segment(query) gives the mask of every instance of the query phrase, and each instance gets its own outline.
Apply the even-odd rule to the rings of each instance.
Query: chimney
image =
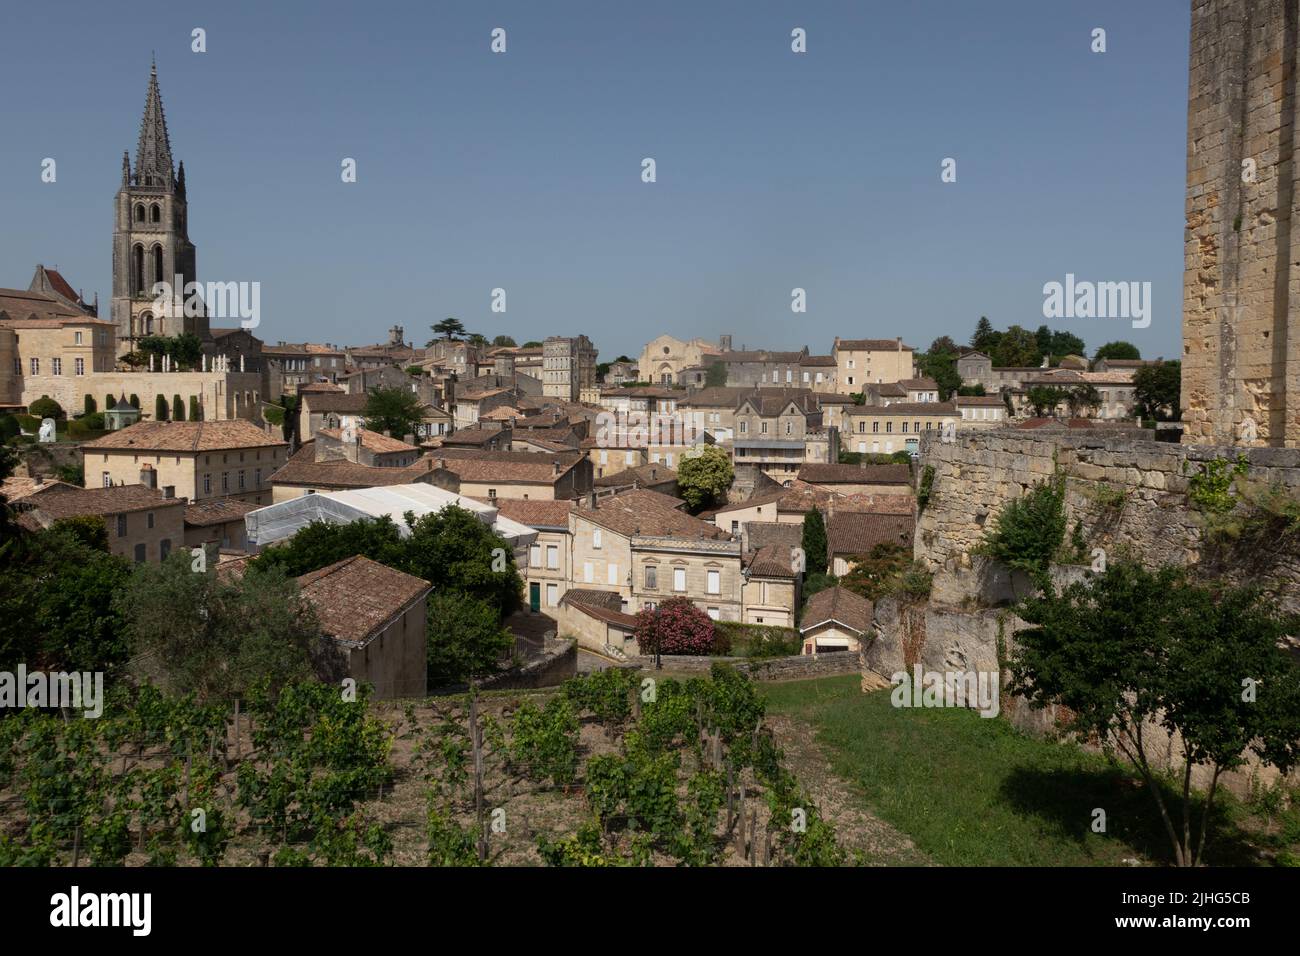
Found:
[[[415,437],[413,433],[407,433],[404,437],[405,443],[409,445],[415,445]]]
[[[391,430],[386,428],[383,432],[384,437],[388,438],[392,438]]]
[[[438,469],[445,470],[446,466],[446,461],[445,457],[440,457],[436,459],[436,466]]]
[[[897,345],[897,349],[900,353],[902,350],[902,340],[901,336],[896,338]]]
[[[33,485],[36,487],[41,487],[44,482],[44,475],[36,474],[32,476]]]
[[[741,536],[741,550],[742,554],[747,554],[749,551],[749,534],[747,524],[747,522],[741,524],[740,532]]]
[[[593,489],[587,494],[587,507],[593,510],[596,508],[597,496],[597,492]]]
[[[553,460],[553,475],[558,476],[561,472],[561,467],[560,463],[558,459]]]
[[[174,499],[174,488],[173,484],[168,486],[164,486],[163,491],[163,495],[165,499]]]
[[[156,474],[152,466],[145,464],[140,471],[140,484],[148,488],[152,489],[156,488]]]

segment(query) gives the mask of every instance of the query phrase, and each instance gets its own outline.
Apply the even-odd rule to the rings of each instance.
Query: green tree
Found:
[[[1035,418],[1053,414],[1057,406],[1067,398],[1065,390],[1056,386],[1033,386],[1026,392],[1026,399],[1032,408]]]
[[[428,666],[427,678],[430,689],[486,676],[495,672],[514,646],[513,636],[503,627],[497,607],[466,592],[450,591],[435,591],[428,600],[427,651]]]
[[[678,491],[692,511],[697,511],[720,500],[730,486],[734,478],[734,469],[729,456],[724,450],[715,446],[707,446],[697,455],[683,455],[679,465],[677,477]]]
[[[982,316],[978,322],[970,343],[972,348],[991,356],[993,349],[997,346],[1000,335],[994,328],[987,317]]]
[[[168,403],[162,394],[156,395],[155,410],[155,421],[168,421]]]
[[[1158,364],[1141,366],[1136,372],[1133,379],[1135,408],[1143,419],[1168,420],[1177,420],[1181,418],[1181,361],[1166,361]]]
[[[1040,577],[1046,574],[1051,560],[1063,542],[1067,523],[1065,504],[1065,480],[1063,474],[1057,474],[1037,485],[1024,494],[1008,503],[996,517],[993,527],[978,550],[1014,568],[1024,570]]]
[[[1058,364],[1060,359],[1068,355],[1077,355],[1081,357],[1086,357],[1086,346],[1084,340],[1072,333],[1061,331],[1053,331],[1050,337],[1048,354],[1056,360],[1052,364]]]
[[[448,341],[465,336],[466,332],[464,325],[457,319],[450,317],[433,324],[432,329],[436,336],[440,336]]]
[[[202,412],[197,395],[191,395],[189,398],[189,419],[192,421],[202,421]]]
[[[940,401],[947,401],[955,391],[961,387],[962,379],[956,368],[957,353],[949,352],[934,352],[917,355],[915,360],[918,370],[922,375],[933,379],[937,383]]]
[[[186,421],[185,406],[179,393],[173,395],[171,408],[172,420],[179,422]]]
[[[728,369],[725,363],[721,362],[713,362],[707,366],[705,377],[705,387],[720,387],[726,385],[728,377]]]
[[[495,347],[516,347],[516,341],[510,335],[496,335],[493,339],[491,344]]]
[[[130,579],[131,567],[124,559],[109,554],[102,518],[96,530],[93,520],[76,519],[19,539],[11,538],[8,548],[0,547],[0,664],[10,671],[20,662],[53,669],[95,670],[116,674],[128,655],[121,619],[114,600]]]
[[[66,416],[60,404],[46,395],[30,403],[28,411],[31,415],[39,419],[52,418],[62,421]]]
[[[160,564],[137,564],[128,586],[120,593],[116,608],[124,619],[138,667],[164,689],[180,693],[195,693],[201,700],[221,699],[248,692],[261,679],[276,687],[317,674],[337,677],[342,664],[323,637],[314,609],[300,594],[297,583],[278,569],[249,569],[238,581],[217,576],[214,564],[204,573],[193,572],[189,552],[179,551]]]
[[[1101,403],[1101,397],[1099,392],[1093,385],[1087,383],[1075,385],[1066,390],[1065,399],[1069,412],[1073,416],[1086,409],[1096,409]]]
[[[993,349],[992,360],[994,365],[1000,367],[1028,367],[1037,366],[1041,361],[1041,355],[1038,350],[1037,341],[1033,333],[1017,325],[1012,325],[1002,333]]]
[[[802,531],[801,546],[805,556],[805,572],[810,575],[826,573],[828,557],[828,545],[824,520],[820,511],[814,508],[805,513]]]
[[[377,519],[364,519],[342,524],[313,521],[286,541],[266,548],[249,563],[263,571],[277,566],[288,577],[298,577],[355,555],[361,555],[398,569],[404,560],[404,544],[398,528],[387,515]]]
[[[488,339],[480,333],[471,333],[467,336],[467,340],[470,344],[480,348],[486,348],[490,345]]]
[[[1056,704],[1069,719],[1068,729],[1085,738],[1098,739],[1136,766],[1152,796],[1179,866],[1200,865],[1213,819],[1214,800],[1220,775],[1242,765],[1248,752],[1286,774],[1300,757],[1300,667],[1280,646],[1300,622],[1279,612],[1276,597],[1256,589],[1194,584],[1185,570],[1169,565],[1152,572],[1130,562],[1116,562],[1089,582],[1070,585],[1058,594],[1050,588],[1023,603],[1016,611],[1030,626],[1015,633],[1010,692],[1026,698],[1035,709]],[[1169,795],[1152,749],[1157,727],[1173,736],[1184,763],[1176,795]],[[1211,782],[1202,799],[1192,791],[1191,775],[1197,764],[1211,769]],[[1193,818],[1200,803],[1199,826]]]
[[[366,428],[376,432],[388,431],[392,436],[399,439],[409,434],[415,434],[421,421],[422,409],[419,397],[411,390],[398,387],[374,389],[369,395],[363,412]]]
[[[87,393],[84,397],[84,414],[90,414],[97,411],[97,405],[96,400],[93,395]]]
[[[957,389],[958,396],[983,396],[987,394],[983,383],[976,383],[972,385],[964,385]]]
[[[960,352],[960,349],[952,339],[948,335],[944,335],[933,340],[927,352],[931,355],[950,353],[957,356]]]
[[[1098,348],[1093,358],[1094,364],[1104,358],[1127,360],[1139,360],[1141,356],[1138,348],[1130,343],[1122,340],[1118,340],[1104,344]]]

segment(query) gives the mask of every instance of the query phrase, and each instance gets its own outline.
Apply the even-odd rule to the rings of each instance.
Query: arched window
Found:
[[[152,313],[146,311],[140,315],[139,323],[140,322],[141,335],[152,335],[154,330]]]
[[[156,203],[151,206],[150,217],[150,221],[153,223],[160,223],[161,219],[161,213],[160,206]]]
[[[136,204],[134,211],[134,218],[136,222],[144,223],[145,219],[145,209],[143,204]]]
[[[131,279],[131,295],[138,295],[142,293],[144,288],[144,246],[136,244],[132,250]]]
[[[164,271],[164,261],[163,250],[160,244],[155,244],[152,248],[151,253],[152,255],[153,277],[155,283],[167,281]]]

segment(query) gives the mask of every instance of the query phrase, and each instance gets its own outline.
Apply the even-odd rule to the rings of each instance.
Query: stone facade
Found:
[[[1182,378],[1184,442],[1260,444],[1300,448],[1300,275],[1292,265],[1300,254],[1300,238],[1293,234],[1297,170],[1294,163],[1297,35],[1300,13],[1292,0],[1193,0],[1190,54]]]

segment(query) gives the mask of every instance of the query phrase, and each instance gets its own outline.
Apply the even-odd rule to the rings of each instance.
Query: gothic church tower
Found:
[[[151,69],[133,171],[124,151],[121,185],[116,195],[113,262],[112,320],[117,324],[118,356],[135,349],[135,340],[145,335],[175,335],[191,331],[208,344],[211,338],[205,309],[198,316],[185,316],[180,309],[163,314],[155,307],[154,282],[174,283],[178,273],[185,282],[197,281],[195,247],[188,238],[185,172],[182,162],[174,176],[172,156],[155,65]]]

